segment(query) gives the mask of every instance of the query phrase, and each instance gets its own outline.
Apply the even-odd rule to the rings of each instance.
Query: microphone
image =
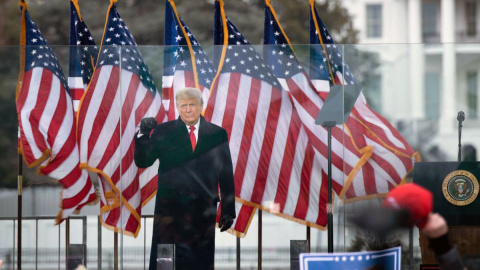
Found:
[[[457,116],[457,120],[460,122],[463,122],[465,119],[465,113],[463,111],[459,111]]]
[[[461,135],[462,123],[465,119],[465,113],[463,111],[459,111],[457,117],[458,122],[459,120],[458,131],[458,142],[459,140],[458,147],[458,161],[461,162]]]

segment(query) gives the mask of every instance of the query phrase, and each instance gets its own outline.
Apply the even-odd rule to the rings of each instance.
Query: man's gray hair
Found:
[[[203,106],[203,99],[201,91],[197,88],[190,87],[186,87],[178,91],[177,92],[175,96],[176,103],[177,107],[180,99],[191,98],[196,99],[198,102],[199,100],[200,105]]]

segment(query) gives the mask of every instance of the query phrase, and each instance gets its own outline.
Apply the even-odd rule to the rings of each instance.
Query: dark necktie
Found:
[[[193,126],[189,126],[190,132],[190,138],[192,147],[192,151],[194,151],[196,146],[196,141],[195,132],[194,134],[195,127]]]

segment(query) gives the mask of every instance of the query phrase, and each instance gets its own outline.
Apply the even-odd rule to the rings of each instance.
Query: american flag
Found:
[[[413,163],[420,160],[420,156],[408,144],[398,131],[385,119],[369,107],[362,92],[355,105],[345,127],[350,133],[355,145],[359,148],[371,147],[372,151],[371,156],[356,177],[346,182],[340,197],[353,201],[385,194],[399,184],[403,183],[409,171],[413,169]],[[321,95],[329,91],[331,85],[358,84],[355,78],[344,60],[340,50],[315,10],[314,1],[310,0],[310,42],[312,46],[310,60],[310,76],[314,85]]]
[[[138,169],[133,162],[134,150],[134,136],[141,119],[145,117],[156,117],[158,122],[163,122],[165,118],[165,112],[161,103],[161,99],[148,68],[132,36],[123,20],[117,12],[115,2],[112,0],[109,7],[98,61],[91,81],[79,109],[78,116],[78,130],[80,145],[80,153],[81,167],[97,173],[101,178],[100,184],[101,208],[100,212],[102,225],[117,232],[137,237],[140,227],[141,207],[155,196],[157,187],[157,175],[158,163],[146,169]]]
[[[210,61],[195,37],[190,31],[188,27],[178,15],[174,4],[172,0],[166,0],[165,17],[165,25],[164,40],[165,44],[164,55],[164,65],[162,83],[162,101],[170,121],[178,118],[174,98],[177,91],[186,87],[197,87],[202,91],[204,101],[208,100],[209,89],[216,72],[215,68]]]
[[[70,3],[71,10],[70,19],[70,43],[69,66],[69,71],[68,84],[73,101],[74,111],[77,112],[81,98],[91,79],[98,54],[98,48],[95,44],[94,40],[80,14],[80,10],[78,4],[78,0],[71,0]]]
[[[33,167],[38,166],[38,172],[58,180],[63,187],[62,194],[61,209],[56,220],[57,224],[70,216],[73,212],[78,211],[87,203],[94,203],[96,199],[95,189],[87,173],[79,168],[79,154],[76,139],[75,119],[71,98],[69,94],[66,79],[63,74],[61,67],[52,49],[44,38],[27,11],[27,6],[25,2],[21,2],[21,71],[18,82],[16,96],[17,113],[19,125],[19,150],[28,166]]]
[[[210,61],[200,45],[176,11],[175,5],[172,0],[167,0],[165,11],[165,41],[164,66],[162,100],[168,116],[169,120],[177,119],[178,115],[174,100],[175,92],[185,87],[197,87],[203,92],[204,108],[207,103],[211,84],[216,73],[216,69]],[[229,232],[233,233],[239,237],[243,237],[248,229],[254,210],[252,206],[246,206],[236,201],[236,207],[237,217]],[[217,222],[220,216],[217,215]]]
[[[222,1],[218,0],[215,3],[215,44],[221,51],[220,55],[218,73],[214,80],[208,104],[205,113],[206,118],[226,129],[229,135],[229,141],[235,176],[236,195],[244,204],[251,205],[285,218],[322,229],[326,224],[326,199],[321,191],[325,188],[326,182],[319,163],[318,153],[311,145],[310,139],[291,101],[270,69],[244,36],[225,15]]]
[[[320,153],[322,167],[324,172],[328,171],[328,144],[327,140],[328,136],[326,129],[321,126],[315,124],[315,120],[325,100],[318,95],[315,90],[305,71],[294,53],[293,49],[278,20],[270,1],[266,0],[265,5],[264,44],[264,56],[276,77],[278,78],[283,88],[289,93],[304,125],[311,136],[314,148]],[[349,132],[337,126],[332,129],[332,181],[333,187],[337,194],[340,194],[345,181],[354,178],[358,171],[369,157],[369,151],[361,151],[353,145]],[[322,190],[322,192],[327,192],[327,190]]]

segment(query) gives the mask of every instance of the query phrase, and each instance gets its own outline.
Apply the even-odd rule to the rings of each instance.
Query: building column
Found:
[[[422,41],[422,32],[421,11],[422,11],[421,6],[421,0],[409,0],[408,3],[408,33],[409,43],[421,43]]]
[[[409,88],[411,100],[411,116],[415,119],[421,119],[425,117],[424,80],[424,47],[422,43],[421,0],[408,0],[408,25],[409,61]]]
[[[457,115],[455,103],[459,99],[455,96],[456,82],[456,65],[455,42],[455,9],[454,0],[442,0],[441,5],[441,42],[443,43],[442,64],[442,80],[440,117],[439,130],[441,134],[449,134],[456,131],[457,127],[457,121],[456,119]]]

